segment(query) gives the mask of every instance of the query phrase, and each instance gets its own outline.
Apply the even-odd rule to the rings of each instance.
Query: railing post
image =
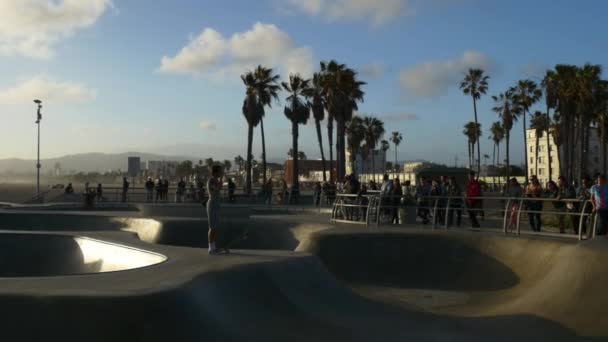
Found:
[[[446,229],[448,229],[448,220],[450,213],[450,207],[451,197],[447,197],[445,213],[444,224],[445,224],[444,227]],[[453,215],[453,212],[452,213]]]
[[[588,201],[584,201],[586,202],[583,202],[582,209],[580,214],[578,232],[578,238],[580,242],[582,239],[582,229],[585,217],[586,208],[588,203]]]
[[[519,204],[517,217],[516,228],[518,237],[520,234],[520,229],[521,213],[523,209],[523,204],[525,200],[522,198],[521,200],[520,198]]]
[[[437,227],[437,209],[439,202],[440,201],[436,200],[435,201],[433,205],[433,229],[436,229]]]
[[[511,199],[509,198],[508,197],[507,201],[504,214],[503,225],[503,230],[505,235],[508,234],[508,220],[510,212]]]
[[[378,201],[376,213],[376,228],[380,227],[379,226],[381,213],[382,207],[382,195],[379,195],[377,199]]]

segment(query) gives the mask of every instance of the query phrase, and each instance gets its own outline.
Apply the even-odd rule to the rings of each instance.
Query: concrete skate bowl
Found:
[[[0,277],[27,277],[60,276],[121,271],[149,266],[163,262],[166,258],[162,255],[111,243],[79,236],[47,234],[19,233],[0,233]]]
[[[365,297],[387,303],[398,303],[404,308],[458,318],[484,319],[494,317],[518,317],[522,329],[527,329],[539,319],[545,319],[582,336],[608,338],[608,325],[603,323],[608,309],[608,296],[605,290],[608,284],[605,261],[608,256],[606,241],[595,241],[579,243],[543,238],[511,238],[493,234],[387,231],[381,232],[332,230],[313,234],[300,248],[318,256],[329,270],[341,281]]]

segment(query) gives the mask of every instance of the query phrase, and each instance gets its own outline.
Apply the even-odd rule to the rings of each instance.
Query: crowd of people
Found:
[[[365,220],[369,195],[380,195],[382,209],[379,214],[384,222],[395,224],[403,223],[405,216],[405,207],[416,207],[416,216],[424,224],[433,223],[461,226],[463,211],[467,213],[473,229],[480,227],[480,220],[485,218],[483,187],[476,177],[475,173],[471,171],[463,188],[454,176],[430,177],[420,176],[416,185],[412,185],[410,181],[401,182],[398,178],[391,180],[388,175],[384,175],[383,181],[379,186],[373,181],[361,184],[355,175],[347,175],[343,182],[336,183],[336,192],[340,194],[358,195],[343,198],[339,215],[348,220]],[[559,233],[567,233],[569,222],[574,233],[579,234],[579,226],[583,234],[587,234],[592,223],[593,213],[597,214],[597,235],[604,235],[608,230],[608,189],[605,176],[598,174],[593,178],[586,176],[577,185],[570,183],[562,175],[556,182],[550,181],[543,187],[536,176],[532,176],[528,184],[520,184],[516,178],[512,178],[502,188],[502,192],[490,196],[502,198],[502,207],[499,211],[505,213],[507,220],[507,229],[516,229],[520,211],[527,214],[531,231],[540,232],[543,225],[542,216],[544,210],[551,210],[556,219]],[[324,193],[330,186],[325,185],[315,187],[314,202],[318,205],[317,193]],[[352,209],[354,204],[360,209]]]

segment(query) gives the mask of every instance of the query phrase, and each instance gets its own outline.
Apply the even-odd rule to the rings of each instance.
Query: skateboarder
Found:
[[[219,165],[213,165],[211,172],[211,176],[207,183],[207,189],[209,198],[206,205],[208,221],[208,250],[209,254],[217,254],[223,251],[217,247],[215,243],[217,230],[220,224],[220,196],[222,185],[222,167]]]

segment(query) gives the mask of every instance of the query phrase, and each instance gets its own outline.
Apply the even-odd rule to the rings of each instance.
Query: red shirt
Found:
[[[481,195],[481,184],[476,180],[472,180],[468,181],[466,186],[466,190],[467,204],[471,204],[476,201],[471,197],[480,197]]]

